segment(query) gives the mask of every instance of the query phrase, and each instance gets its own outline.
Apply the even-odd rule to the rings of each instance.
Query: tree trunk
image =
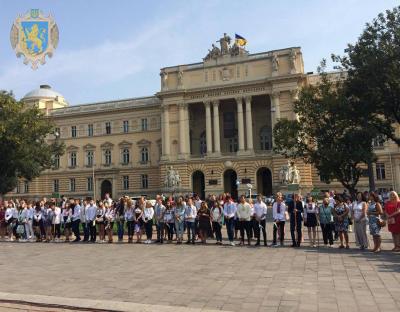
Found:
[[[368,165],[368,169],[369,187],[369,191],[371,192],[375,192],[375,182],[373,168],[373,164],[370,160],[367,164]]]

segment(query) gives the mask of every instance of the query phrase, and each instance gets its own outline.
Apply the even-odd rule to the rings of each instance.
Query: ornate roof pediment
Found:
[[[151,142],[145,139],[143,139],[137,142],[138,147],[139,146],[147,146],[151,144]]]
[[[66,150],[69,151],[75,151],[79,149],[77,146],[71,145],[67,147]]]
[[[97,148],[96,147],[96,146],[89,143],[85,145],[84,144],[83,149],[88,150]]]
[[[111,148],[115,145],[114,144],[110,142],[106,142],[102,144],[101,143],[101,148]]]
[[[131,146],[132,144],[132,143],[125,140],[121,142],[117,145],[120,146]]]

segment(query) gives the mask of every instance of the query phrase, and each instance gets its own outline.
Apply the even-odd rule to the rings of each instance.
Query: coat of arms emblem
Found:
[[[24,56],[24,64],[31,64],[32,69],[37,69],[39,63],[43,65],[45,62],[46,55],[52,57],[54,51],[57,47],[59,38],[59,33],[57,25],[51,15],[45,17],[42,12],[37,9],[32,9],[24,15],[18,16],[14,22],[11,29],[10,38],[11,44],[16,53],[17,57]]]

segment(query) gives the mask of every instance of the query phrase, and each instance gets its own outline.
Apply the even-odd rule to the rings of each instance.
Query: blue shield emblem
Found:
[[[22,34],[21,38],[23,49],[28,53],[32,55],[37,55],[42,53],[47,50],[48,45],[49,33],[49,23],[46,21],[21,21]]]

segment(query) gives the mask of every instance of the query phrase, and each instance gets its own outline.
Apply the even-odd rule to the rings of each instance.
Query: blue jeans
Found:
[[[227,231],[228,238],[230,242],[233,242],[234,238],[235,221],[233,217],[229,219],[225,218],[225,222]]]
[[[117,228],[118,240],[123,240],[124,230],[124,221],[118,221],[117,224]]]
[[[195,240],[196,231],[195,226],[196,225],[195,221],[192,222],[186,221],[186,225],[187,231],[188,241],[190,241],[190,239],[193,243]]]
[[[165,226],[164,222],[160,222],[160,221],[156,223],[157,237],[157,241],[162,242],[164,237],[164,228]]]
[[[184,222],[182,221],[175,221],[175,223],[176,235],[177,239],[183,240],[184,226]]]

